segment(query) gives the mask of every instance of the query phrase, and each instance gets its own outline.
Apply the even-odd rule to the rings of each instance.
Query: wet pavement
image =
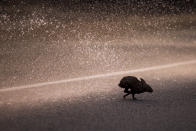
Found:
[[[34,5],[22,9],[30,12],[26,14],[15,8],[6,7],[9,14],[0,15],[0,105],[0,130],[5,131],[38,131],[51,130],[58,131],[91,130],[104,131],[102,130],[145,131],[156,130],[163,131],[167,130],[178,131],[195,131],[196,127],[196,115],[195,111],[196,105],[196,64],[191,64],[175,66],[168,68],[115,75],[108,77],[102,77],[71,82],[56,83],[37,87],[20,89],[16,87],[34,84],[52,82],[93,75],[148,68],[192,60],[196,61],[196,18],[194,13],[174,14],[145,16],[126,14],[128,15],[116,14],[100,14],[96,12],[87,13],[87,12],[74,11],[67,12],[59,9],[47,8]],[[151,85],[154,90],[152,94],[145,93],[137,96],[138,100],[134,101],[130,97],[123,99],[123,91],[118,86],[119,81],[125,75],[132,75],[143,78]],[[12,89],[7,91],[3,89]]]
[[[195,130],[196,117],[195,110],[196,105],[195,101],[196,97],[195,83],[196,71],[195,73],[196,64],[192,64],[190,65],[182,66],[159,70],[129,74],[132,75],[143,78],[153,87],[154,91],[152,94],[146,93],[136,96],[138,100],[134,101],[129,97],[126,99],[122,99],[123,91],[117,85],[122,76],[118,76],[88,80],[71,83],[60,84],[19,90],[0,92],[0,111],[1,115],[0,122],[0,128],[7,131],[36,130],[164,130],[187,130],[191,131]]]

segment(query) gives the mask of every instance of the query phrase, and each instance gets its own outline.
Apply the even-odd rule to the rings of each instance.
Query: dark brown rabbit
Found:
[[[124,98],[129,95],[132,94],[132,96],[133,100],[137,99],[133,96],[136,94],[138,94],[146,92],[151,92],[152,94],[153,90],[144,80],[145,79],[140,78],[141,80],[141,81],[136,78],[137,77],[131,76],[126,76],[122,78],[119,84],[120,87],[125,89],[124,90],[125,93],[127,93],[123,96]]]

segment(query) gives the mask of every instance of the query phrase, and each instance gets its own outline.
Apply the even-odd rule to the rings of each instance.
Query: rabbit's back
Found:
[[[137,87],[138,86],[140,82],[136,77],[132,76],[126,76],[122,78],[119,84],[120,87],[123,88],[130,88]]]

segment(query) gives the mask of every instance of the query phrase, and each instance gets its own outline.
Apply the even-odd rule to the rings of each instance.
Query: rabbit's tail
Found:
[[[117,85],[121,88],[125,88],[123,84],[121,83],[120,83]]]

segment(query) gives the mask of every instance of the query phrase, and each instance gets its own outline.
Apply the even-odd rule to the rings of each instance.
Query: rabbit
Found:
[[[124,93],[127,93],[122,97],[125,98],[129,95],[132,94],[132,99],[135,100],[136,100],[135,95],[136,94],[145,93],[143,92],[148,92],[152,93],[153,91],[153,89],[144,81],[145,80],[141,78],[140,77],[141,81],[136,78],[137,77],[131,76],[126,76],[122,78],[119,84],[119,87],[124,88]]]

